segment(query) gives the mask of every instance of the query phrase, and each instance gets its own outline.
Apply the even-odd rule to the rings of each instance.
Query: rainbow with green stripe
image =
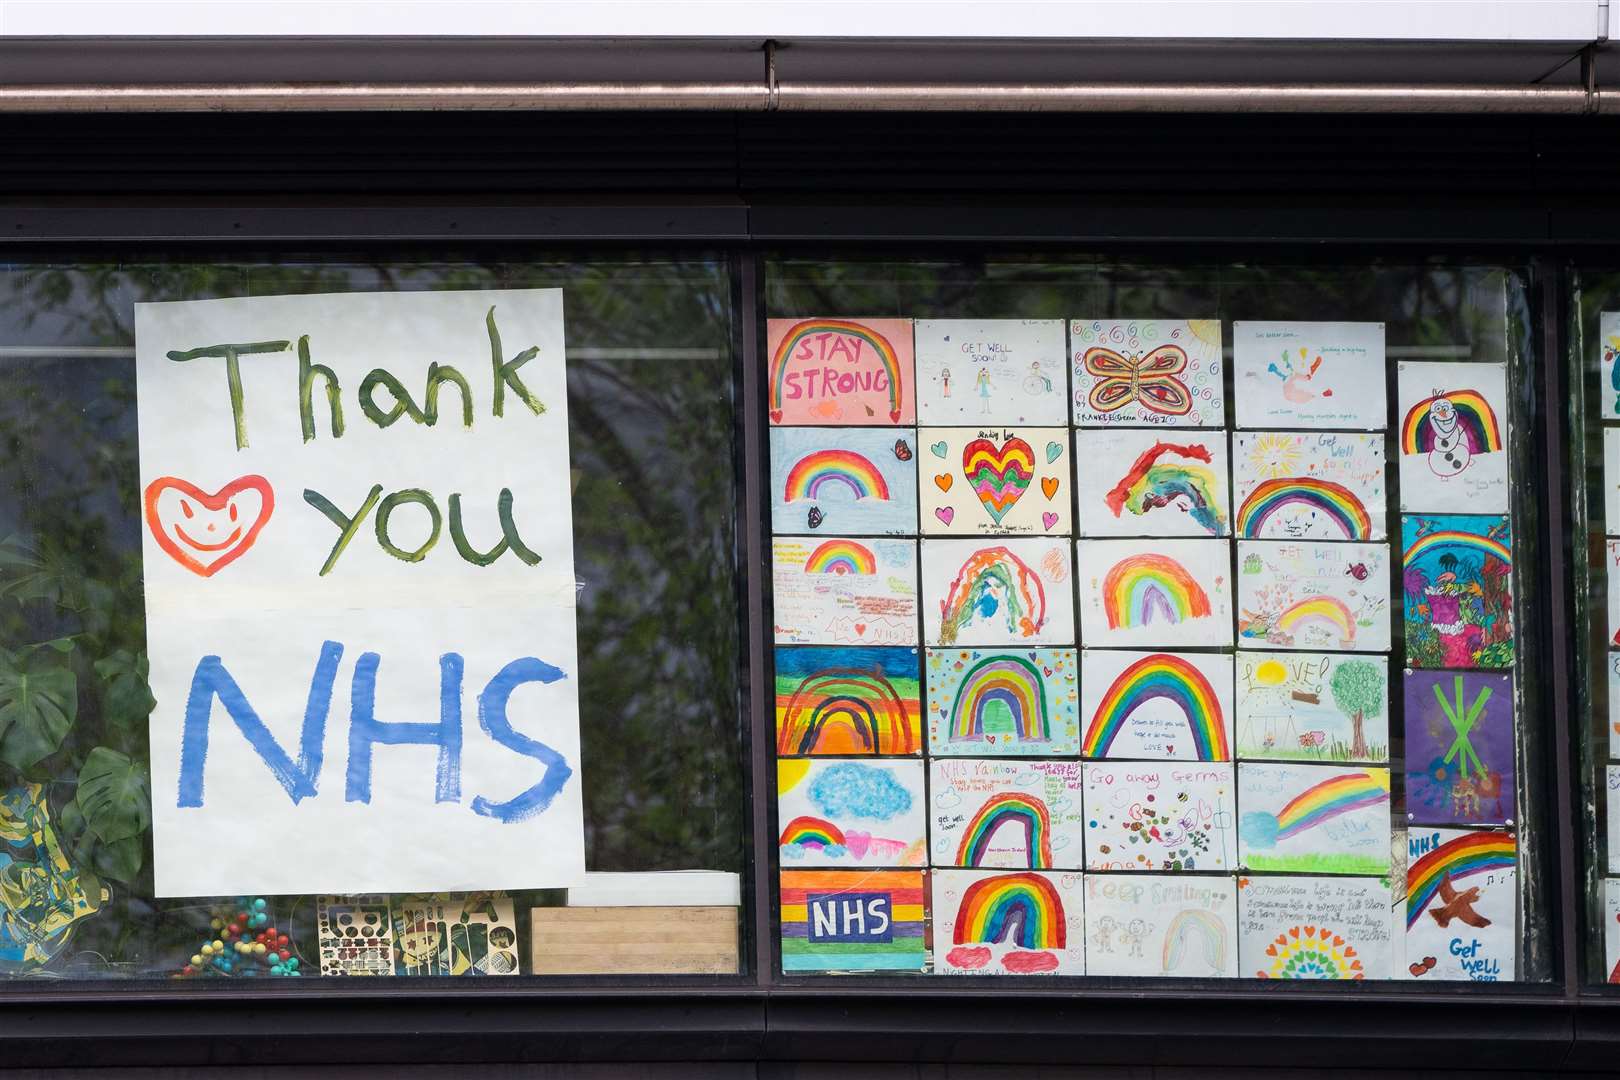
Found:
[[[1265,525],[1276,514],[1290,507],[1301,507],[1321,513],[1349,540],[1365,540],[1371,537],[1371,518],[1362,501],[1346,487],[1331,481],[1301,477],[1280,477],[1262,481],[1244,500],[1237,517],[1237,534],[1245,539],[1262,537]]]
[[[1336,776],[1313,785],[1288,802],[1277,815],[1277,840],[1288,839],[1338,816],[1388,801],[1389,795],[1387,773],[1380,774],[1358,771]]]
[[[877,572],[876,558],[871,549],[855,541],[846,539],[831,539],[818,546],[806,560],[805,569],[806,573],[819,573],[873,575]]]
[[[779,841],[781,847],[795,846],[815,850],[844,846],[846,841],[844,833],[833,823],[811,816],[801,816],[792,820],[782,831]]]
[[[1496,832],[1474,832],[1449,840],[1423,855],[1409,867],[1407,878],[1407,927],[1413,926],[1447,879],[1455,880],[1484,872],[1513,869],[1516,865],[1516,839],[1512,834]]]
[[[1465,531],[1445,530],[1429,533],[1413,542],[1404,552],[1404,563],[1409,566],[1416,559],[1429,552],[1442,547],[1458,547],[1498,559],[1505,564],[1511,565],[1512,555],[1507,545],[1489,536]]]
[[[986,733],[986,718],[993,713],[1004,713],[1010,717],[1012,730],[1019,742],[1046,742],[1051,739],[1044,678],[1039,667],[1024,657],[1008,655],[995,655],[982,658],[965,673],[951,705],[951,741],[983,741]]]
[[[862,324],[845,320],[815,319],[799,322],[788,329],[772,357],[773,378],[770,390],[769,409],[776,411],[782,410],[783,392],[790,360],[800,343],[812,335],[829,333],[852,337],[872,347],[887,375],[890,406],[889,420],[898,423],[902,414],[902,376],[896,349],[885,336]]]
[[[1434,449],[1435,435],[1429,411],[1437,401],[1446,400],[1454,406],[1458,425],[1466,436],[1468,450],[1472,453],[1496,452],[1502,449],[1500,426],[1494,410],[1485,397],[1474,390],[1459,390],[1422,400],[1410,408],[1404,417],[1401,429],[1401,449],[1404,454],[1427,453]]]
[[[1108,627],[1116,629],[1147,626],[1157,618],[1171,626],[1189,619],[1210,616],[1211,608],[1207,593],[1184,566],[1174,559],[1155,553],[1144,553],[1122,559],[1106,573],[1102,586],[1102,599]]]
[[[1200,670],[1185,658],[1163,653],[1144,657],[1131,664],[1112,683],[1096,709],[1085,734],[1082,753],[1089,758],[1106,758],[1114,740],[1135,711],[1153,700],[1167,700],[1186,716],[1198,761],[1227,761],[1230,755],[1223,714],[1214,688]]]
[[[956,865],[975,868],[981,865],[993,836],[1002,826],[1010,824],[1023,830],[1029,869],[1049,869],[1053,864],[1050,815],[1044,802],[1038,797],[1021,792],[1006,792],[992,796],[983,804],[965,829],[956,854]]]
[[[957,944],[994,944],[1010,942],[1022,949],[1061,949],[1066,947],[1067,925],[1061,897],[1052,882],[1041,874],[1013,873],[984,878],[974,882],[964,891],[953,929],[953,941]]]
[[[808,454],[795,463],[786,480],[784,498],[787,502],[808,501],[820,497],[829,486],[841,486],[852,492],[857,500],[887,501],[891,498],[888,484],[881,471],[865,456],[854,451],[839,449],[824,449]]]

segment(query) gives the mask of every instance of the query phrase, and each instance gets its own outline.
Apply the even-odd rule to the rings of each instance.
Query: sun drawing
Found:
[[[1329,929],[1315,926],[1295,926],[1278,936],[1264,951],[1272,958],[1270,969],[1256,972],[1258,978],[1349,980],[1362,980],[1364,976],[1362,965],[1353,946]]]
[[[1299,446],[1292,436],[1282,434],[1266,434],[1258,437],[1249,450],[1250,463],[1256,473],[1264,479],[1296,475],[1300,462]]]

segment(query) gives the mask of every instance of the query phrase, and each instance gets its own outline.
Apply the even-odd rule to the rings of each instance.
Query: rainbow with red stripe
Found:
[[[1066,947],[1067,933],[1066,918],[1061,898],[1054,884],[1042,874],[1014,873],[980,879],[967,887],[959,906],[953,929],[953,941],[957,944],[992,944],[1009,942],[1023,949],[1061,949]]]
[[[784,498],[787,502],[805,501],[819,498],[829,485],[841,486],[849,490],[857,500],[887,501],[891,498],[888,484],[880,470],[865,456],[854,451],[839,449],[824,449],[808,454],[795,463],[786,480]]]
[[[799,322],[788,329],[772,356],[771,367],[774,374],[770,389],[769,409],[782,410],[783,390],[790,361],[794,351],[805,338],[818,334],[837,334],[853,338],[873,348],[887,376],[890,407],[889,420],[898,423],[902,414],[902,375],[898,356],[892,343],[883,335],[863,324],[847,320],[813,319]]]
[[[1223,715],[1215,690],[1203,673],[1187,659],[1176,655],[1159,653],[1144,657],[1131,664],[1115,679],[1103,696],[1088,726],[1083,744],[1083,756],[1090,758],[1105,758],[1114,740],[1135,711],[1152,700],[1168,700],[1186,716],[1198,761],[1223,761],[1231,759]]]
[[[1401,449],[1404,454],[1428,453],[1434,449],[1435,435],[1430,417],[1430,410],[1434,403],[1443,399],[1449,401],[1455,408],[1458,424],[1467,437],[1467,449],[1472,453],[1494,452],[1502,450],[1500,425],[1492,407],[1484,396],[1474,390],[1459,390],[1431,397],[1418,402],[1407,411],[1401,427]]]
[[[1005,792],[993,796],[983,804],[963,832],[956,856],[956,865],[968,867],[981,866],[994,833],[1004,825],[1011,823],[1023,829],[1029,868],[1034,869],[1050,868],[1053,864],[1050,815],[1045,803],[1038,797],[1021,792]]]
[[[1265,526],[1272,516],[1289,507],[1301,507],[1321,513],[1349,540],[1365,540],[1371,537],[1371,518],[1362,501],[1346,487],[1335,482],[1305,477],[1279,477],[1263,481],[1245,498],[1237,516],[1237,533],[1242,538],[1261,538]]]
[[[1277,840],[1287,839],[1341,815],[1389,800],[1389,781],[1387,772],[1358,771],[1338,775],[1313,785],[1288,802],[1277,815]]]
[[[1487,832],[1471,832],[1449,840],[1423,855],[1409,866],[1407,878],[1407,927],[1413,926],[1447,879],[1455,880],[1484,872],[1513,869],[1516,865],[1516,839],[1511,833]]]

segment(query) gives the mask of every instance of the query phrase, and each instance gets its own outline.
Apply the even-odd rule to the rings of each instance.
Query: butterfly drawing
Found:
[[[904,439],[898,439],[894,446],[894,453],[897,459],[903,462],[912,460],[912,450]]]
[[[1177,345],[1162,345],[1146,353],[1125,355],[1106,347],[1099,346],[1088,349],[1081,360],[1086,372],[1096,378],[1088,396],[1090,407],[1098,413],[1114,412],[1134,402],[1151,412],[1172,416],[1183,416],[1191,410],[1192,399],[1187,387],[1177,376],[1186,370],[1189,361],[1185,351]]]

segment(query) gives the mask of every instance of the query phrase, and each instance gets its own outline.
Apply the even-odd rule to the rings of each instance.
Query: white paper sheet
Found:
[[[1139,875],[1087,874],[1086,878],[1087,974],[1095,975],[1212,978],[1232,978],[1238,975],[1235,880],[1231,876],[1143,874]]]
[[[1077,490],[1080,534],[1087,536],[1168,536],[1219,537],[1231,535],[1231,501],[1226,436],[1224,432],[1109,430],[1077,430],[1076,434]]]
[[[1281,876],[1252,875],[1239,878],[1239,938],[1240,977],[1253,978],[1351,980],[1380,980],[1391,978],[1394,952],[1391,889],[1382,878]]]
[[[1074,420],[1078,427],[1140,426],[1221,427],[1225,422],[1225,410],[1221,321],[1212,319],[1078,319],[1070,322],[1070,345],[1072,357]]]
[[[975,319],[924,320],[914,322],[916,358],[917,414],[919,424],[972,426],[979,425],[1066,424],[1068,418],[1064,322],[1057,320]]]
[[[1401,362],[1398,366],[1398,451],[1400,455],[1401,503],[1404,510],[1427,512],[1451,511],[1471,513],[1504,512],[1510,509],[1508,480],[1509,436],[1505,364]]]
[[[1230,540],[1146,539],[1140,540],[1080,540],[1077,545],[1077,570],[1083,644],[1088,647],[1223,646],[1232,642]]]
[[[1383,429],[1387,424],[1384,323],[1362,322],[1305,322],[1235,321],[1232,326],[1237,424],[1245,428],[1284,427]]]

